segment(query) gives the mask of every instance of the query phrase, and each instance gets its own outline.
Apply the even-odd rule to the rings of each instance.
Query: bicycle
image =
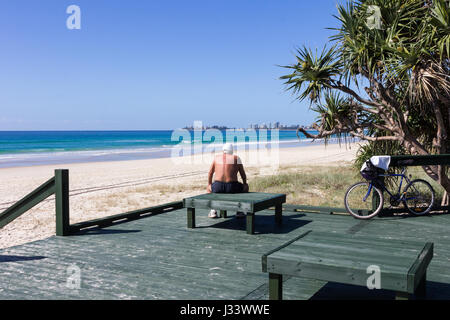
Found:
[[[382,210],[384,203],[384,191],[389,196],[389,200],[391,207],[398,206],[402,203],[409,212],[417,216],[426,214],[431,211],[435,200],[435,192],[431,185],[426,181],[422,179],[411,180],[405,175],[406,167],[402,167],[401,174],[389,173],[383,174],[377,173],[376,178],[363,182],[359,182],[349,187],[345,195],[344,199],[346,210],[354,217],[360,219],[369,219],[375,216]],[[379,181],[381,177],[400,177],[400,182],[396,193],[389,191],[383,183]],[[401,193],[401,188],[405,179],[407,185]],[[375,200],[377,194],[379,201]]]

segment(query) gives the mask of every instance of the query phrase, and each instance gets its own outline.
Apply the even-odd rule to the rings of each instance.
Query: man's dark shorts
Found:
[[[211,189],[213,193],[243,193],[243,189],[244,187],[242,183],[238,182],[232,182],[226,183],[224,182],[216,181],[212,184]]]

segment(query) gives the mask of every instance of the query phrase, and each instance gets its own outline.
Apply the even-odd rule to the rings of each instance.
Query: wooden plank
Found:
[[[418,253],[422,250],[425,244],[423,241],[417,240],[378,237],[362,235],[350,235],[342,233],[329,233],[317,231],[314,231],[307,237],[298,242],[292,242],[293,245],[301,244],[309,245],[326,246],[331,247],[337,250],[349,250],[361,248],[368,248],[373,249],[380,248],[384,250],[392,249],[390,250],[413,250]]]
[[[250,235],[254,234],[255,228],[255,214],[253,213],[247,213],[246,218],[246,228],[247,234],[251,234]]]
[[[409,291],[407,276],[420,250],[417,242],[410,242],[402,241],[402,246],[395,247],[397,243],[381,239],[378,243],[369,238],[312,232],[306,236],[291,242],[266,257],[266,272],[311,278],[321,280],[361,285],[365,285],[368,277],[367,272],[369,266],[374,265],[378,266],[382,273],[382,288],[399,291]],[[422,252],[421,257],[429,257],[428,249],[426,254]],[[422,243],[421,248],[425,247]]]
[[[55,178],[53,177],[40,186],[0,214],[0,228],[1,228],[8,224],[39,203],[47,198],[55,192]]]
[[[439,155],[399,155],[391,156],[391,160],[390,165],[391,167],[412,166],[435,165],[450,165],[450,154],[443,154]]]
[[[211,193],[209,194],[204,194],[197,196],[183,199],[183,203],[184,207],[193,207],[197,208],[210,209],[234,211],[251,212],[253,213],[276,205],[285,202],[286,196],[283,194],[257,193],[222,194],[216,193]]]
[[[130,220],[137,219],[141,217],[145,217],[151,215],[155,215],[179,209],[183,207],[182,201],[177,201],[141,209],[109,216],[107,217],[96,219],[91,220],[73,224],[70,225],[70,233],[75,233],[84,229],[94,227],[105,227],[113,225],[117,221],[126,219]]]
[[[278,247],[274,248],[262,255],[262,272],[267,272],[267,257],[273,253],[277,252],[293,243],[309,234],[310,232],[311,234],[312,230],[310,230],[285,243]]]
[[[273,195],[269,196],[265,199],[260,201],[255,201],[253,205],[254,209],[254,212],[260,211],[271,207],[275,207],[279,205],[282,205],[282,203],[286,202],[286,195],[284,194],[276,194],[278,195]]]
[[[55,172],[55,200],[56,222],[56,236],[66,236],[70,234],[70,225],[69,202],[69,171],[66,169],[56,169]]]
[[[218,200],[206,199],[183,199],[184,207],[188,208],[190,207],[194,208],[209,209],[221,210],[234,211],[253,212],[253,203],[249,202],[231,201]]]
[[[235,232],[236,227],[245,226],[245,220],[236,219],[214,220],[207,217],[208,210],[196,210],[196,222],[203,227],[221,224],[233,227],[199,228],[194,231],[186,229],[186,209],[180,209],[168,214],[153,215],[147,219],[140,219],[68,237],[54,237],[19,246],[0,250],[0,298],[7,299],[126,299],[220,299],[238,299],[245,297],[252,299],[268,299],[268,273],[261,273],[261,256],[275,247],[281,246],[309,230],[314,230],[310,237],[305,237],[302,241],[308,242],[308,250],[314,250],[314,237],[315,232],[336,233],[326,240],[330,254],[338,254],[346,239],[341,237],[358,221],[346,216],[323,215],[305,212],[301,214],[291,211],[283,212],[283,228],[281,232],[271,232],[274,211],[269,210],[259,212],[254,227],[266,231],[249,237],[245,232]],[[359,236],[374,242],[373,255],[391,242],[397,248],[415,238],[417,243],[433,241],[437,255],[431,261],[427,269],[428,297],[434,299],[450,299],[450,272],[447,265],[450,255],[450,215],[436,215],[411,219],[375,219],[357,232]],[[327,282],[326,281],[283,276],[283,299],[308,299]],[[81,267],[82,283],[81,290],[67,290],[65,285],[67,280],[66,267],[74,263]],[[356,254],[365,250],[358,236],[349,235],[348,239]],[[325,285],[324,289],[331,298],[361,298],[348,293],[332,295],[334,290]],[[407,251],[416,249],[405,244],[403,251],[399,251],[400,258],[409,255]],[[378,298],[377,290],[373,290],[369,292]],[[297,246],[294,242],[287,252]]]
[[[425,244],[423,249],[420,253],[417,258],[414,262],[409,270],[407,275],[408,281],[408,289],[407,287],[409,293],[414,293],[419,285],[423,278],[426,273],[427,268],[430,262],[433,257],[433,252],[434,244],[429,242]]]
[[[336,214],[343,213],[348,214],[348,213],[345,208],[333,207],[313,206],[301,205],[283,204],[283,209],[289,211],[302,212],[317,213]]]
[[[280,274],[269,273],[269,299],[272,300],[282,300],[282,290],[283,276]]]
[[[282,223],[282,204],[277,204],[275,208],[275,222],[277,225],[281,225]]]
[[[195,208],[187,208],[187,228],[194,228],[196,227],[195,218]]]
[[[349,266],[345,268],[341,268],[334,265],[305,262],[301,262],[283,257],[273,255],[267,257],[267,268],[268,272],[314,279],[319,280],[335,282],[362,286],[366,286],[367,280],[369,276],[365,268],[361,268]],[[401,291],[407,291],[407,286],[406,271],[397,273],[394,272],[382,273],[382,288],[385,289]]]

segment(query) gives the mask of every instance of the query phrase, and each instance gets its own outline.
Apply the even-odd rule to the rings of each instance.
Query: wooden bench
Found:
[[[397,292],[397,299],[407,299],[412,294],[425,296],[426,270],[433,256],[433,243],[425,242],[375,238],[371,237],[309,231],[262,256],[262,264],[263,272],[269,272],[269,299],[276,300],[282,300],[282,275],[310,278],[319,280],[364,286],[368,286],[369,277],[374,276],[374,271],[379,268],[379,289],[393,290]]]
[[[183,199],[183,205],[187,210],[187,228],[195,228],[195,209],[214,209],[220,211],[221,217],[226,218],[227,216],[227,211],[238,211],[246,213],[247,233],[250,234],[254,234],[254,217],[256,212],[270,208],[275,206],[275,221],[278,225],[282,223],[282,205],[286,200],[286,194],[277,194],[265,193],[252,192],[248,193],[229,194],[215,193],[204,194]]]

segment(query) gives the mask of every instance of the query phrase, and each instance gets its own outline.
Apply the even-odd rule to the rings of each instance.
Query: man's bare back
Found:
[[[208,176],[208,186],[207,191],[212,192],[211,187],[213,183],[213,175],[215,182],[229,183],[238,182],[238,173],[240,174],[243,181],[243,191],[248,193],[248,188],[245,171],[242,164],[240,159],[236,156],[231,154],[224,153],[216,156],[210,168]]]
[[[234,155],[230,155],[223,153],[225,154],[216,156],[214,160],[212,165],[214,168],[214,181],[227,182],[225,183],[238,181],[237,175],[239,171],[242,164],[238,165],[238,157]]]

